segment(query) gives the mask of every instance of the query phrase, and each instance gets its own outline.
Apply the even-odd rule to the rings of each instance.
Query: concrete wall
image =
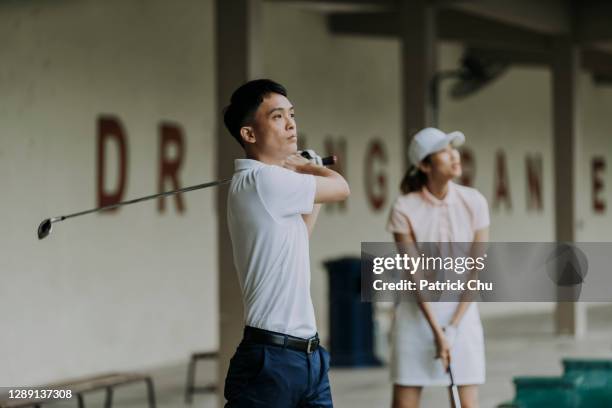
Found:
[[[195,192],[183,197],[187,211],[179,215],[172,200],[168,200],[165,214],[158,213],[155,201],[126,207],[113,214],[91,215],[59,223],[48,239],[38,242],[34,231],[41,219],[96,206],[96,127],[99,114],[112,114],[121,120],[129,145],[125,199],[157,192],[159,123],[165,120],[180,124],[187,150],[179,177],[184,186],[212,179],[214,164],[211,152],[216,109],[213,105],[212,1],[181,1],[181,7],[165,1],[4,1],[0,3],[0,90],[0,124],[0,171],[2,224],[0,270],[3,276],[0,295],[3,334],[0,338],[0,385],[26,385],[90,373],[146,367],[186,359],[192,350],[217,349],[216,215],[211,191]],[[114,188],[117,173],[115,145],[108,146],[108,189]]]

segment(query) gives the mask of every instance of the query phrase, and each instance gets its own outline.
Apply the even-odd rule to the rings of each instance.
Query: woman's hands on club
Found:
[[[436,358],[440,359],[443,365],[445,371],[447,371],[450,364],[450,350],[451,346],[445,333],[443,329],[435,333],[434,338],[435,343],[436,347]]]

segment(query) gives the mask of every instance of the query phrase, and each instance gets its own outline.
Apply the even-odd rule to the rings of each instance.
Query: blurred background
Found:
[[[236,143],[222,127],[221,112],[234,88],[252,78],[268,77],[285,85],[295,106],[301,146],[340,156],[337,168],[348,180],[352,193],[347,203],[324,206],[311,241],[312,293],[322,342],[330,344],[329,287],[325,261],[359,255],[361,241],[391,241],[384,227],[407,162],[406,147],[414,131],[428,125],[465,132],[467,142],[463,151],[464,183],[480,190],[490,202],[492,241],[608,241],[612,222],[608,209],[612,179],[606,164],[612,152],[612,5],[605,1],[417,0],[266,0],[0,0],[0,170],[2,230],[0,237],[0,313],[3,329],[0,338],[0,386],[25,387],[116,372],[147,372],[155,381],[158,406],[183,406],[188,360],[196,351],[216,354],[197,363],[197,383],[215,382],[221,390],[227,363],[240,338],[242,310],[225,222],[225,189],[209,189],[65,221],[44,242],[34,232],[41,219],[154,193],[231,176],[234,158],[242,157]],[[607,305],[541,303],[480,303],[487,348],[487,384],[481,387],[482,406],[490,407],[516,396],[512,377],[523,375],[561,375],[563,357],[612,359],[612,308]],[[365,368],[332,368],[332,386],[337,407],[388,407],[391,387],[385,366]],[[388,359],[389,304],[372,306],[373,351],[383,363]],[[117,406],[147,406],[146,395],[138,388],[115,393]],[[445,390],[426,390],[423,406],[447,406]],[[196,393],[194,406],[220,407],[218,393]]]

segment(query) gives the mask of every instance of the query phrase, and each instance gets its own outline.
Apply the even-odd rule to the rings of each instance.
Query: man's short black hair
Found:
[[[248,82],[239,87],[231,96],[230,104],[224,110],[224,122],[226,127],[233,137],[244,147],[244,143],[240,134],[240,129],[251,122],[254,118],[254,114],[266,96],[273,92],[287,97],[287,90],[281,85],[269,79],[256,79]]]

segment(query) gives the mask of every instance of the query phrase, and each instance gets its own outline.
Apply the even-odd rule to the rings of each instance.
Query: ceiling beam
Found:
[[[583,49],[581,58],[582,62],[582,66],[585,70],[589,71],[595,75],[604,76],[608,77],[612,76],[612,54],[603,51],[591,49]]]
[[[328,13],[364,12],[379,11],[385,11],[393,9],[395,5],[395,0],[267,0],[267,2],[285,4],[305,9]]]
[[[577,10],[576,27],[576,38],[582,43],[592,43],[612,40],[612,3],[601,1],[580,2]]]
[[[551,47],[553,37],[543,34],[499,23],[453,10],[443,10],[438,13],[438,38],[443,41],[457,41],[472,49],[479,55],[496,59],[519,65],[550,65],[552,60]],[[386,12],[384,13],[367,13],[331,14],[328,18],[329,29],[332,33],[344,35],[360,35],[399,38],[400,21],[397,13]],[[590,48],[582,50],[582,68],[596,75],[603,77],[612,77],[612,53]]]
[[[495,21],[455,10],[439,10],[437,18],[437,34],[439,40],[461,42],[467,45],[487,48],[523,50],[537,52],[550,50],[551,40],[550,36]],[[331,32],[336,34],[393,37],[398,38],[401,21],[397,13],[386,12],[384,13],[367,13],[331,14],[328,18],[328,26]]]
[[[489,19],[539,32],[551,34],[566,34],[571,31],[572,21],[572,13],[566,1],[562,0],[466,0],[460,1],[447,1],[444,5]]]
[[[356,35],[399,38],[400,17],[396,12],[386,12],[384,13],[352,13],[348,14],[340,13],[334,13],[329,15],[327,19],[329,29],[331,33],[342,35]]]
[[[314,4],[343,5],[366,6],[376,6],[391,7],[395,5],[395,1],[391,0],[266,0],[266,2],[274,3],[297,4],[302,4],[309,3]]]
[[[472,53],[476,56],[492,60],[506,62],[513,65],[530,66],[546,66],[550,64],[552,56],[550,52],[534,52],[518,50],[505,50],[488,48],[468,47],[467,52]]]
[[[550,50],[552,42],[551,36],[520,27],[515,26],[461,11],[448,9],[438,11],[438,38],[444,41],[454,41],[461,42],[470,46],[475,46],[491,48],[520,50],[537,52]]]
[[[552,52],[540,53],[535,53],[527,51],[485,49],[470,47],[469,50],[475,54],[484,58],[489,58],[500,61],[505,61],[514,65],[522,65],[549,66],[552,62]],[[583,48],[580,53],[581,68],[593,74],[594,76],[612,78],[612,54],[605,51],[594,49],[585,49]]]

